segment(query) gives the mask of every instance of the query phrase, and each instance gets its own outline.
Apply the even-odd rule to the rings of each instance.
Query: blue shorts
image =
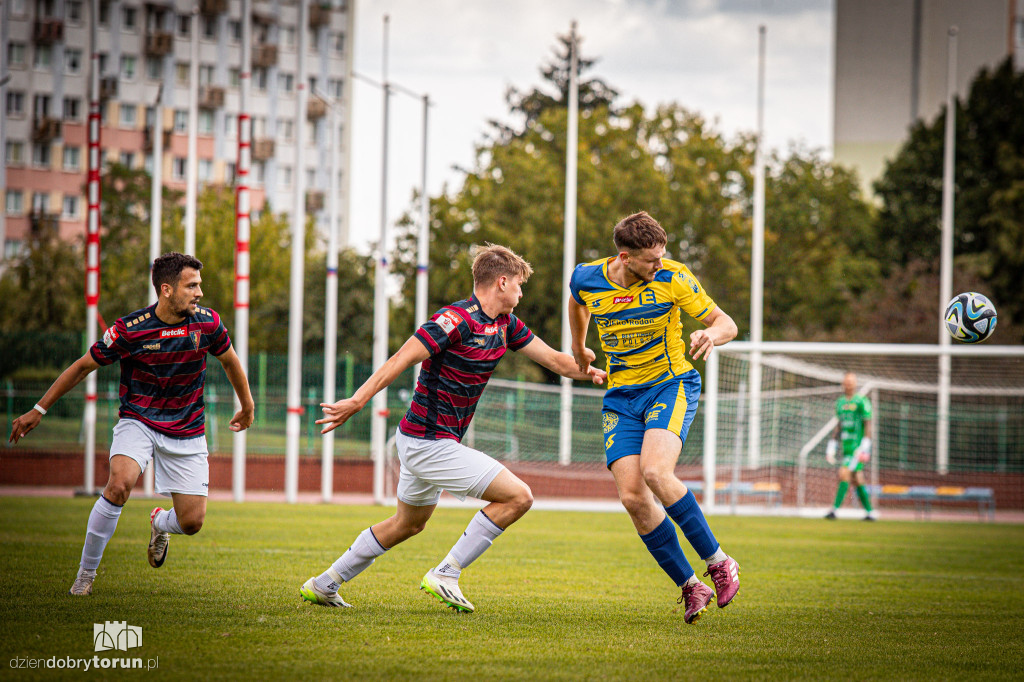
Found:
[[[701,389],[701,377],[695,369],[679,377],[650,387],[618,387],[607,390],[603,403],[603,428],[605,439],[606,462],[608,467],[616,460],[625,456],[640,454],[646,429],[658,428],[667,429],[679,435],[684,445],[691,424],[696,413]]]

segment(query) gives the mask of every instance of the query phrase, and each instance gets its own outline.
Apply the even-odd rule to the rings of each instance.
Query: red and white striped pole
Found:
[[[97,326],[100,276],[100,127],[101,122],[99,85],[100,81],[97,30],[99,11],[99,0],[91,0],[90,41],[90,101],[87,132],[88,140],[87,207],[85,263],[86,332],[87,345],[91,347],[97,340]],[[91,495],[94,491],[95,435],[97,408],[97,379],[95,371],[86,377],[85,390],[84,429],[85,433],[84,492]]]
[[[248,373],[248,349],[250,282],[250,204],[249,177],[251,162],[251,118],[248,111],[251,81],[252,0],[242,0],[242,48],[238,126],[238,148],[236,172],[236,241],[235,264],[235,316],[234,345],[242,367]],[[236,502],[244,502],[245,482],[246,431],[234,432],[233,440],[232,479],[233,497]],[[236,395],[235,400],[236,410],[241,407]]]

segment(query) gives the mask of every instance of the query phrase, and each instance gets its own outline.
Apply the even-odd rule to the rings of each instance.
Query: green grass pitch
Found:
[[[297,588],[341,554],[360,530],[392,513],[389,508],[211,502],[205,528],[197,537],[172,537],[167,563],[158,571],[149,567],[145,557],[151,501],[130,500],[107,551],[91,598],[77,599],[65,594],[75,574],[91,500],[0,498],[0,668],[7,679],[78,677],[68,671],[6,670],[19,659],[92,658],[93,623],[121,620],[143,628],[143,647],[116,655],[158,659],[158,669],[142,674],[178,679],[466,679],[477,680],[618,679],[882,679],[1020,679],[1024,665],[1024,534],[1021,526],[966,523],[846,522],[782,518],[712,517],[710,523],[723,547],[740,561],[742,588],[735,602],[688,627],[675,603],[678,593],[645,550],[625,514],[531,511],[465,572],[460,584],[478,612],[456,615],[417,588],[422,574],[443,557],[473,514],[465,509],[439,509],[423,533],[383,556],[341,592],[354,609],[329,609],[302,603]],[[139,674],[100,670],[87,674],[99,680]],[[683,540],[694,567],[700,563]]]

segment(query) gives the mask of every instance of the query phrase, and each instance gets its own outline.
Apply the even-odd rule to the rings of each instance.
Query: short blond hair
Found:
[[[477,248],[472,267],[474,286],[486,286],[492,284],[501,276],[513,277],[517,275],[521,276],[524,282],[533,274],[532,266],[527,261],[505,246],[487,243]]]

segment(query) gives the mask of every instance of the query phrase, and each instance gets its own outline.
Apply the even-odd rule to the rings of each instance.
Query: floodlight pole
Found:
[[[151,176],[150,242],[149,260],[151,273],[155,261],[160,255],[162,223],[162,175],[163,153],[163,109],[162,105],[163,95],[163,83],[159,86],[154,108],[154,118],[151,130],[153,165]],[[154,466],[151,461],[144,473],[144,496],[153,497],[155,483]],[[155,305],[158,300],[156,290],[151,281],[146,283],[149,305]]]
[[[567,124],[566,178],[565,189],[563,268],[562,315],[562,351],[572,355],[572,340],[568,308],[570,295],[570,280],[576,260],[577,169],[578,141],[578,65],[577,22],[572,20],[570,35],[570,57]],[[567,467],[571,461],[572,435],[573,379],[561,377],[560,397],[559,463]]]
[[[947,91],[944,150],[941,231],[940,295],[939,310],[943,311],[952,297],[954,218],[954,181],[957,59],[957,26],[951,26],[948,31]],[[939,358],[939,381],[936,466],[938,473],[947,475],[949,463],[949,423],[951,358],[948,352],[952,340],[945,327],[943,316],[939,315],[939,344],[942,351]]]
[[[760,345],[763,339],[764,232],[765,220],[764,112],[766,26],[760,25],[758,31],[757,131],[754,176],[754,208],[752,238],[752,248],[750,336],[753,347],[750,358],[749,371],[750,397],[748,453],[748,467],[755,468],[760,467],[761,422],[761,352]]]
[[[198,115],[199,41],[198,37],[200,16],[197,1],[192,10],[190,22],[190,53],[187,152],[186,169],[186,205],[184,233],[184,254],[195,256],[198,167],[197,149]]]
[[[417,249],[415,312],[414,325],[420,325],[427,321],[429,252],[429,197],[427,192],[428,132],[428,117],[430,102],[429,96],[425,93],[422,97],[423,106],[422,121],[422,146],[420,223],[419,227]],[[417,363],[414,368],[413,383],[414,388],[419,374],[421,363]]]
[[[338,125],[340,118],[339,103],[320,93],[314,93],[326,102],[330,109],[329,134],[330,144],[329,221],[326,273],[326,298],[324,354],[324,386],[323,403],[335,403],[336,395],[337,319],[338,281],[339,217],[337,180],[339,151],[339,136]],[[322,437],[321,470],[321,497],[323,502],[331,502],[333,494],[334,434],[333,430]]]

